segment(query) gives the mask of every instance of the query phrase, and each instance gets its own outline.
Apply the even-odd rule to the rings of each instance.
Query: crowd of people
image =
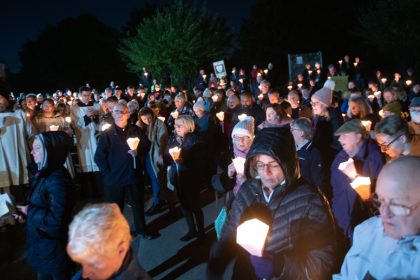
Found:
[[[363,62],[357,57],[352,63],[348,55],[324,69],[319,63],[310,64],[289,83],[281,85],[273,63],[263,70],[254,65],[250,73],[234,67],[229,76],[219,79],[200,70],[191,95],[185,87],[180,90],[174,85],[161,86],[145,67],[140,75],[140,87],[129,85],[124,89],[112,83],[102,93],[85,84],[75,93],[58,91],[51,95],[21,94],[18,98],[2,90],[0,100],[0,189],[24,205],[15,210],[27,218],[27,261],[37,271],[39,279],[67,279],[72,260],[82,265],[83,270],[75,279],[149,279],[147,273],[138,265],[129,247],[131,236],[140,236],[144,239],[159,238],[159,233],[146,225],[145,216],[153,216],[166,211],[173,214],[178,203],[186,222],[186,232],[179,235],[181,241],[204,240],[206,236],[199,194],[203,189],[212,188],[225,196],[226,219],[218,240],[211,249],[208,268],[209,278],[221,277],[228,262],[235,256],[234,279],[332,279],[367,279],[417,279],[420,274],[420,191],[417,183],[420,164],[420,82],[409,67],[404,77],[397,72],[389,81],[378,70],[371,79],[365,72]],[[253,255],[236,244],[236,228],[250,217],[258,217],[270,225],[262,256]],[[102,199],[105,203],[87,207],[75,217],[69,229],[76,194],[74,181],[80,185],[81,197],[87,199]],[[134,223],[132,230],[121,215],[127,202],[132,210]],[[145,189],[151,189],[153,204],[145,210]],[[345,77],[348,88],[337,90],[335,77]],[[71,148],[77,150],[77,159],[70,155]]]

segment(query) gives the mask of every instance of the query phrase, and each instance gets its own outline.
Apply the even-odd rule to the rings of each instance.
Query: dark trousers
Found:
[[[182,206],[182,203],[180,207],[188,226],[188,233],[197,232],[201,235],[204,234],[204,218],[203,213],[201,208],[195,209],[192,211]],[[195,222],[194,220],[195,217]]]
[[[135,228],[138,233],[144,233],[146,230],[145,218],[144,213],[144,192],[143,187],[135,184],[129,184],[131,185],[120,186],[122,185],[109,186],[105,186],[104,191],[105,201],[115,203],[119,206],[121,212],[123,212],[125,199],[126,198],[131,206]]]
[[[85,173],[81,173],[80,175],[81,191],[81,195],[82,197],[87,199],[92,198],[96,198],[102,196],[102,177],[100,173],[101,172],[87,172]]]

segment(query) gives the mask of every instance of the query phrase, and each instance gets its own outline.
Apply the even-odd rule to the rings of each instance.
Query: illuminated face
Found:
[[[396,176],[385,176],[388,174],[384,174],[383,178],[378,181],[376,192],[381,205],[379,208],[381,217],[386,234],[395,239],[400,239],[405,236],[419,234],[420,230],[420,206],[419,208],[420,197],[419,193],[414,186],[404,186],[404,191],[401,191],[401,187]],[[396,207],[400,207],[409,209],[409,215],[397,215],[392,211]]]
[[[175,130],[177,135],[181,137],[186,137],[184,136],[190,132],[188,131],[186,126],[185,125],[182,121],[175,120]]]
[[[377,142],[381,149],[381,151],[391,158],[391,159],[399,157],[402,153],[404,149],[404,142],[406,141],[406,137],[404,136],[399,135],[393,136],[387,134],[381,133],[376,133],[376,138]]]
[[[279,185],[285,178],[283,171],[279,164],[276,160],[269,156],[264,154],[258,154],[256,160],[256,164],[257,172],[261,179],[262,184],[267,187],[273,188]]]
[[[6,110],[9,105],[8,99],[7,101],[1,94],[0,97],[0,112],[2,112],[6,111]]]
[[[147,125],[150,125],[152,121],[152,116],[148,114],[149,115],[143,115],[140,117],[142,122]]]
[[[127,125],[128,121],[130,115],[128,109],[124,106],[118,105],[114,107],[112,114],[115,124],[120,127],[124,127]]]
[[[344,133],[339,136],[338,140],[340,143],[344,151],[351,157],[353,157],[358,151],[360,147],[360,143],[362,138],[362,135],[354,132],[350,132],[348,133]]]
[[[394,94],[393,96],[392,92],[388,91],[386,91],[383,93],[383,97],[387,104],[388,103],[392,103],[390,102],[394,101]]]
[[[275,111],[272,107],[268,107],[266,110],[266,121],[269,123],[276,123],[278,121],[279,117]]]
[[[177,110],[181,111],[183,108],[185,103],[183,99],[179,98],[176,98],[175,101],[175,105],[177,109]]]
[[[320,102],[320,100],[314,96],[312,96],[311,101],[312,108],[313,110],[313,114],[316,115],[321,115],[324,111],[326,109],[326,105]]]
[[[53,112],[55,108],[54,104],[53,104],[49,102],[45,102],[42,104],[42,108],[43,112],[44,112],[48,114],[49,113],[53,113]]]
[[[252,98],[248,96],[245,96],[241,97],[241,105],[246,108],[251,106],[252,104]]]
[[[31,154],[33,155],[34,161],[37,164],[42,162],[44,154],[43,149],[43,147],[41,141],[37,138],[36,137],[33,143],[32,148],[33,148]]]
[[[27,107],[31,110],[34,110],[37,104],[36,99],[33,97],[27,97],[26,100]]]
[[[228,98],[227,103],[228,108],[230,109],[234,109],[238,104],[238,100],[235,98]]]
[[[118,103],[116,102],[106,102],[106,105],[109,111],[109,112],[113,112],[113,111],[115,107]]]
[[[280,102],[280,98],[278,94],[269,94],[269,100],[270,104],[279,104]]]
[[[268,84],[267,83],[263,83],[261,86],[261,91],[263,94],[267,94],[269,90],[270,89]]]
[[[203,116],[203,111],[201,109],[197,108],[193,108],[193,110],[197,117],[200,118]]]
[[[289,103],[291,104],[292,108],[295,108],[299,106],[299,96],[297,94],[293,93],[289,93],[288,98]]]
[[[87,102],[88,104],[91,98],[91,92],[89,91],[82,91],[79,96],[79,97],[81,101],[82,102],[86,104]]]
[[[351,112],[352,115],[355,116],[359,115],[360,113],[360,108],[358,104],[354,102],[350,102],[349,105]]]
[[[250,149],[252,143],[252,139],[247,135],[240,134],[235,134],[232,138],[234,147],[239,150],[239,151],[246,152]]]

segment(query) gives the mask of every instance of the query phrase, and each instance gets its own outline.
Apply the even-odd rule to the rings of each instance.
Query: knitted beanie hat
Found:
[[[324,87],[317,91],[312,95],[312,99],[315,99],[324,104],[328,106],[328,107],[331,106],[332,102],[332,93],[331,89]]]
[[[193,108],[195,109],[199,109],[203,111],[205,111],[205,104],[203,98],[199,97],[195,103],[194,102]]]
[[[335,81],[333,80],[327,79],[329,80],[326,80],[323,87],[329,88],[330,90],[334,91],[335,89]]]
[[[251,137],[249,138],[253,138],[254,136],[254,118],[251,116],[247,116],[246,118],[239,122],[235,125],[232,131],[232,137],[234,137],[236,135],[245,135]]]

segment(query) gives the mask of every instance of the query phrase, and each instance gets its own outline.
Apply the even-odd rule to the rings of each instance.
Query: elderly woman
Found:
[[[152,187],[153,197],[153,204],[151,208],[147,210],[145,214],[149,216],[156,214],[161,210],[163,205],[161,199],[162,194],[166,189],[166,167],[163,160],[163,157],[166,151],[168,143],[168,134],[166,126],[161,120],[157,118],[152,109],[144,106],[139,113],[140,127],[146,129],[146,135],[151,143],[151,147],[147,156],[146,157],[146,171],[148,176],[149,176]]]
[[[257,279],[261,278],[298,279],[329,279],[333,271],[335,260],[334,223],[328,205],[321,194],[313,187],[301,180],[296,155],[293,138],[289,130],[285,128],[269,128],[260,132],[256,137],[247,156],[245,171],[248,180],[242,186],[240,191],[234,201],[222,231],[221,239],[212,247],[209,265],[209,272],[214,275],[220,275],[230,258],[236,255],[237,258],[233,273],[233,279]],[[261,217],[257,215],[264,212],[256,209],[264,209],[265,213],[264,218],[269,224],[270,228],[262,255],[262,257],[252,255],[235,244],[236,230],[240,223],[248,218]]]
[[[147,280],[151,278],[139,264],[137,260],[136,254],[132,252],[130,248],[131,238],[129,225],[117,205],[108,203],[90,205],[81,210],[74,218],[69,227],[69,241],[67,247],[67,251],[72,260],[78,263],[82,266],[82,271],[77,272],[72,279],[77,280],[88,279],[92,280],[101,279],[117,280],[132,279]]]
[[[70,150],[72,140],[64,131],[53,131],[51,132],[44,132],[36,135],[34,140],[32,153],[34,161],[37,166],[37,172],[31,181],[32,191],[30,197],[30,203],[27,212],[27,237],[26,241],[27,251],[27,255],[26,259],[29,264],[37,273],[38,279],[67,279],[71,267],[69,259],[65,252],[67,227],[70,222],[72,209],[74,204],[74,197],[73,193],[74,185],[68,172],[63,165]]]
[[[187,115],[180,115],[175,121],[175,135],[171,138],[170,145],[171,148],[177,147],[181,149],[179,156],[171,155],[173,160],[170,167],[169,174],[170,183],[175,186],[181,210],[186,220],[188,228],[188,232],[179,239],[182,241],[188,241],[197,236],[200,240],[204,235],[204,218],[199,199],[200,190],[207,181],[208,172],[207,168],[208,164],[206,159],[207,153],[204,143],[200,140],[198,135],[194,133],[195,129],[194,121],[192,117]]]
[[[193,116],[194,114],[193,109],[187,101],[185,96],[183,93],[179,93],[175,98],[175,104],[176,110],[170,114],[167,123],[170,129],[174,129],[174,123],[176,118],[181,115],[188,115]]]

